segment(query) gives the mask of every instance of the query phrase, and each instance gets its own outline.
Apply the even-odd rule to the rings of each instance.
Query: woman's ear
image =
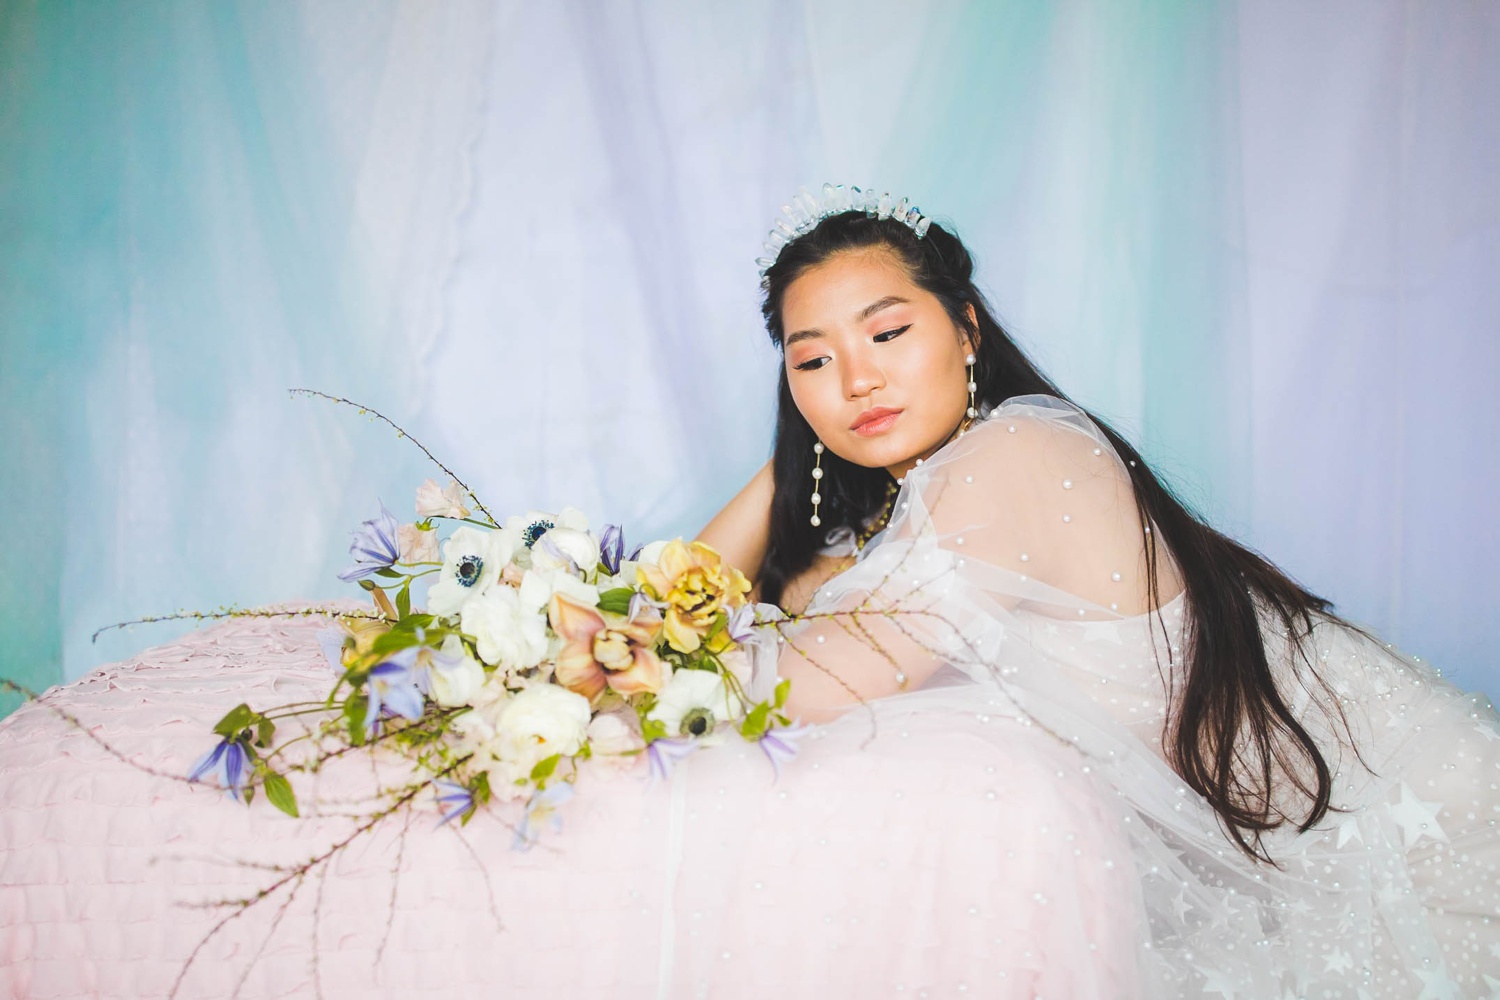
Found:
[[[973,303],[965,303],[965,310],[968,321],[968,329],[963,332],[967,349],[970,353],[977,352],[979,333],[979,328],[977,320],[977,314]]]

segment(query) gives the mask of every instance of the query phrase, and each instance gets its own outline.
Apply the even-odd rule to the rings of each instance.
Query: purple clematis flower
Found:
[[[353,538],[350,545],[350,554],[355,558],[355,564],[338,575],[346,583],[368,578],[379,570],[391,567],[399,558],[398,524],[394,516],[381,502],[381,516],[362,522],[360,528],[352,532]]]
[[[424,709],[423,689],[426,681],[426,672],[414,669],[418,655],[424,647],[412,646],[395,652],[371,669],[366,684],[368,703],[366,714],[367,735],[372,736],[378,731],[382,713],[399,716],[412,720],[420,719]]]
[[[563,781],[555,783],[542,790],[535,792],[528,801],[520,823],[516,829],[512,849],[525,851],[538,841],[544,826],[550,826],[555,832],[561,828],[561,818],[555,814],[556,809],[574,796],[572,783]]]
[[[753,604],[746,603],[736,610],[729,616],[727,624],[727,633],[730,639],[738,644],[742,644],[754,636],[754,628],[756,624],[756,610]]]
[[[324,628],[317,633],[317,640],[327,663],[337,674],[342,674],[345,669],[343,658],[347,633],[343,630],[338,628]]]
[[[438,825],[440,827],[455,819],[460,818],[474,808],[473,795],[466,786],[443,779],[437,779],[433,783],[438,793],[437,800],[442,811],[442,818]]]
[[[791,726],[767,730],[757,742],[772,764],[777,779],[779,780],[780,765],[795,758],[798,752],[797,741],[804,736],[810,727],[799,723]]]
[[[600,542],[600,558],[609,574],[614,575],[618,573],[623,559],[624,549],[624,539],[622,527],[615,525],[606,525],[603,531]]]
[[[218,783],[233,798],[239,800],[249,778],[248,753],[246,747],[238,738],[233,740],[225,738],[198,759],[188,773],[187,781],[196,782],[211,774],[218,779]]]
[[[660,738],[653,741],[647,745],[647,754],[650,770],[650,779],[652,783],[668,779],[677,764],[698,749],[697,741],[683,738]]]

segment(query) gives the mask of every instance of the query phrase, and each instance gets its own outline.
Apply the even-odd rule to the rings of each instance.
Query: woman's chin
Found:
[[[847,442],[842,449],[836,449],[840,457],[853,464],[869,468],[887,469],[911,464],[923,451],[903,441],[888,438],[875,439],[857,439]]]

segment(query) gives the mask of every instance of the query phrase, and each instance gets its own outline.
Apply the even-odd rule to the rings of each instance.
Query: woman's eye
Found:
[[[911,328],[910,324],[899,328],[881,332],[872,338],[877,343],[882,343],[897,338]]]
[[[816,370],[826,364],[829,358],[824,357],[816,357],[800,363],[794,366],[794,370],[801,371],[809,371]]]

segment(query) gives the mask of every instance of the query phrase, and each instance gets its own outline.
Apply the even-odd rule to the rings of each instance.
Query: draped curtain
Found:
[[[338,0],[274,4],[7,2],[0,9],[0,493],[9,529],[0,553],[0,674],[42,687],[171,636],[173,624],[89,637],[102,624],[176,610],[339,596],[346,530],[385,505],[409,520],[414,486],[433,471],[419,452],[366,413],[286,393],[307,386],[379,408],[463,476],[497,514],[572,504],[638,538],[693,532],[768,457],[777,356],[762,332],[754,260],[777,209],[801,186],[831,180],[895,190],[957,229],[978,256],[982,284],[1012,332],[1063,388],[1130,436],[1197,509],[1357,618],[1471,686],[1500,694],[1500,670],[1485,638],[1499,598],[1500,534],[1492,528],[1500,366],[1500,8],[1474,3],[879,2],[770,0],[753,4]]]

